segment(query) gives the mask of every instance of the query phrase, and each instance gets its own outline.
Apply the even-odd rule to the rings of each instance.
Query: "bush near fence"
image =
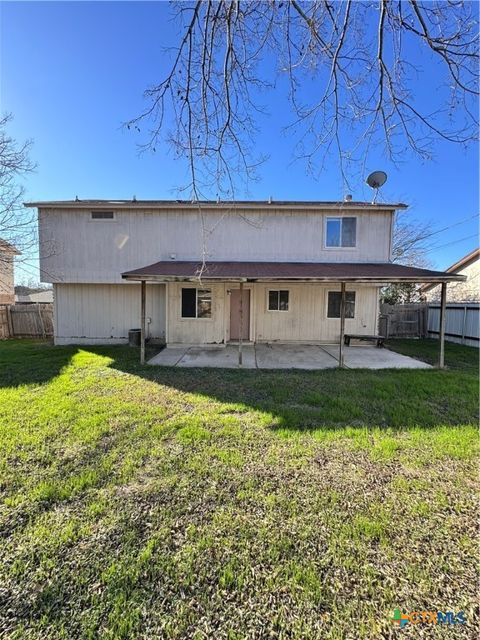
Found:
[[[53,304],[49,303],[35,303],[37,304],[0,305],[0,339],[4,339],[16,337],[35,337],[44,338],[53,336]]]

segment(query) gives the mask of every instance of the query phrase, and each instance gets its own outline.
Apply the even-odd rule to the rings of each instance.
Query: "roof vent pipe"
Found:
[[[347,194],[346,196],[345,194],[344,201],[347,202],[351,202],[352,200],[352,196],[351,194]]]

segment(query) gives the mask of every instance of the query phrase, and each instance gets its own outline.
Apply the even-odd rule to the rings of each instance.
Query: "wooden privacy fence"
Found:
[[[387,338],[400,337],[429,337],[434,338],[439,336],[440,312],[440,305],[436,303],[428,303],[424,304],[406,304],[392,305],[382,304],[380,308],[379,333]],[[447,303],[445,321],[445,339],[454,342],[479,347],[480,303]]]
[[[471,346],[479,347],[480,303],[447,303],[446,308],[445,331],[445,339],[454,342]],[[429,337],[438,337],[439,333],[440,309],[440,304],[430,303],[428,309],[428,326],[427,328]]]
[[[16,337],[48,337],[53,336],[53,304],[39,304],[0,305],[0,339]]]
[[[392,337],[425,337],[427,333],[427,321],[428,309],[426,304],[405,304],[393,305],[384,304],[380,305],[379,334],[387,338]]]

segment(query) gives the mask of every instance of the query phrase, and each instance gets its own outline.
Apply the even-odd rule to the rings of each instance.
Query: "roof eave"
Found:
[[[290,210],[336,210],[341,209],[373,211],[391,211],[407,209],[409,205],[402,203],[380,203],[346,202],[303,202],[298,201],[247,202],[181,202],[171,201],[163,203],[143,201],[105,201],[101,202],[75,201],[38,201],[22,203],[28,208],[51,209],[84,209],[88,210],[99,209],[132,210],[130,209],[145,210],[157,209],[161,210],[182,209],[193,209],[198,210],[198,208],[215,210],[228,208],[232,209],[251,210],[285,209]]]
[[[365,283],[374,284],[405,283],[416,283],[420,284],[425,283],[439,284],[444,282],[467,281],[465,276],[452,275],[423,277],[422,276],[410,277],[391,277],[387,276],[383,277],[376,276],[368,277],[340,276],[322,277],[297,277],[293,276],[289,277],[284,276],[274,277],[237,277],[215,276],[183,276],[135,274],[126,273],[121,276],[123,280],[135,281],[158,282],[197,282],[201,280],[203,282],[320,282],[332,283],[347,282]]]

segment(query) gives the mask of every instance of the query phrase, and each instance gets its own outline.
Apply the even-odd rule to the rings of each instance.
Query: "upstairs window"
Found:
[[[356,247],[356,225],[357,219],[354,217],[340,217],[336,218],[332,217],[328,217],[326,223],[326,242],[325,246],[328,248],[341,247]]]
[[[341,292],[333,291],[328,291],[328,303],[327,318],[340,318],[341,302]],[[352,291],[346,291],[345,304],[345,318],[349,318],[351,319],[355,317],[355,300],[356,294]]]
[[[268,293],[268,311],[288,311],[289,303],[289,290],[270,290]]]
[[[114,212],[112,211],[92,211],[91,214],[91,219],[94,220],[113,220],[115,219]]]
[[[182,288],[181,318],[211,318],[212,306],[212,299],[211,290],[206,289],[186,288]]]

